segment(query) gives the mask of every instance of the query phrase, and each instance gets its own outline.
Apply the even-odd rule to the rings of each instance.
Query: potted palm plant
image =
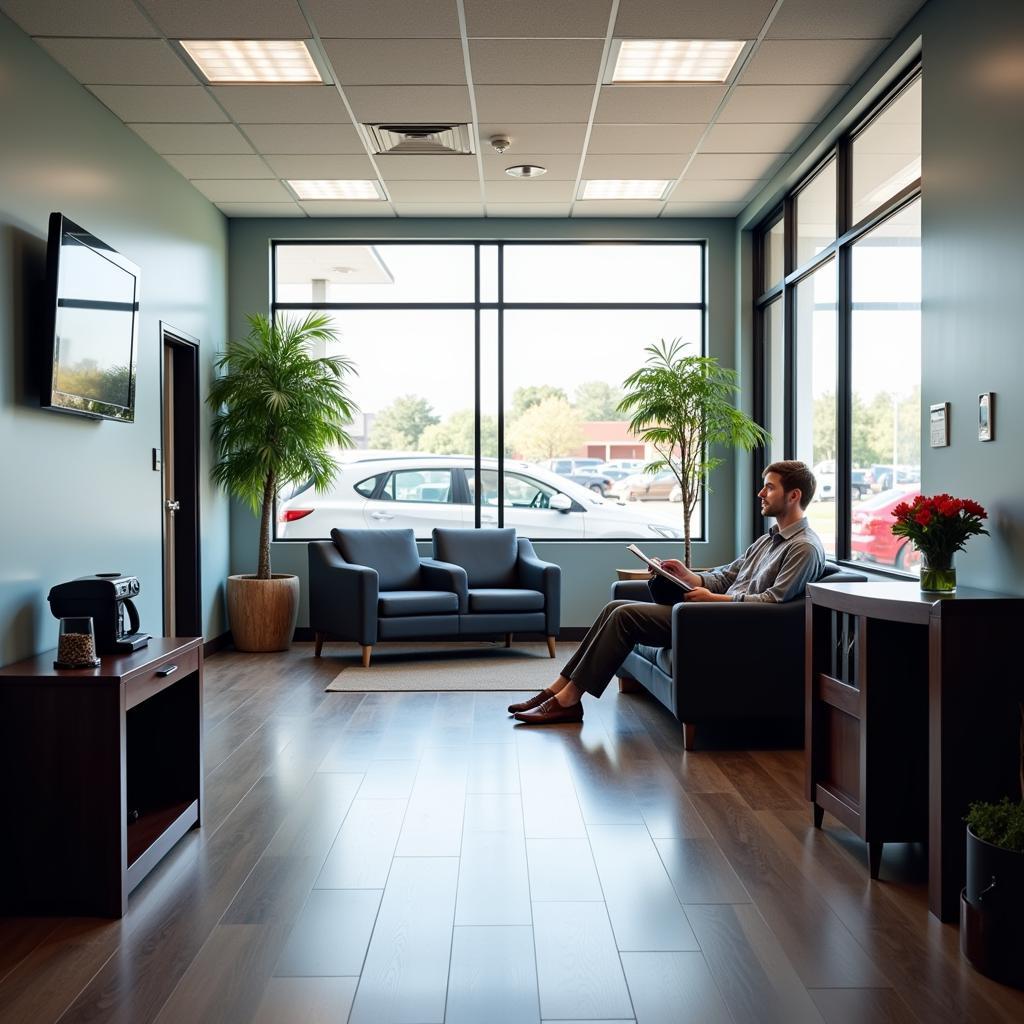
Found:
[[[645,472],[654,473],[667,469],[676,477],[681,491],[686,566],[691,564],[691,517],[711,472],[724,461],[712,453],[713,445],[750,450],[768,441],[768,434],[734,404],[739,389],[735,372],[719,365],[716,358],[684,354],[685,344],[678,337],[669,344],[663,340],[646,348],[647,363],[623,381],[626,394],[617,408],[631,417],[629,430],[654,449],[658,458],[645,466]]]
[[[352,362],[340,356],[315,358],[308,353],[309,343],[337,340],[329,316],[313,312],[303,320],[285,319],[276,322],[261,314],[249,315],[250,334],[243,340],[230,342],[214,365],[222,374],[212,383],[207,401],[214,413],[212,433],[218,459],[212,470],[213,479],[260,516],[257,572],[253,575],[232,575],[227,580],[228,621],[236,648],[247,651],[287,650],[295,629],[300,585],[296,575],[271,573],[271,530],[275,496],[286,486],[311,480],[316,491],[326,490],[337,472],[332,450],[353,446],[344,426],[356,411],[347,391],[346,376],[355,371]]]

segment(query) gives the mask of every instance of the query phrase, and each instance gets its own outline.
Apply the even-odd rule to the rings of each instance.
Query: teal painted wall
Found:
[[[959,582],[987,589],[1024,594],[1024,464],[1018,442],[1024,434],[1024,333],[1021,298],[1024,275],[1024,192],[1020,180],[1024,161],[1024,4],[1002,0],[930,0],[771,182],[737,219],[741,238],[818,159],[831,139],[869,106],[893,72],[921,54],[923,72],[922,183],[922,437],[922,484],[926,493],[943,491],[980,500],[992,513],[991,538],[974,538],[958,559]],[[935,449],[927,447],[927,405],[946,401],[951,403],[951,445]],[[977,441],[977,395],[996,391],[995,441]],[[749,264],[745,264],[737,285],[745,298],[751,295]],[[749,351],[750,325],[744,325],[743,344]]]
[[[117,570],[138,574],[143,587],[139,603],[143,628],[159,635],[162,616],[161,506],[160,475],[151,469],[151,449],[160,446],[159,321],[164,321],[202,340],[204,390],[209,377],[209,353],[222,347],[226,329],[226,218],[4,16],[0,17],[0,309],[0,665],[56,645],[56,625],[45,599],[52,584],[89,572]],[[37,344],[37,286],[44,274],[48,215],[59,210],[123,253],[142,269],[136,421],[130,424],[91,420],[39,410],[37,385],[26,368]],[[207,636],[224,632],[222,590],[228,562],[228,506],[208,483],[209,452],[202,447],[202,567],[204,619]]]
[[[230,222],[230,330],[239,336],[245,331],[244,314],[270,308],[270,240],[303,238],[446,239],[704,239],[708,240],[709,322],[709,353],[728,366],[736,365],[735,229],[733,220],[512,220],[508,219],[454,220],[279,220],[234,220]],[[539,555],[563,566],[562,625],[587,626],[606,599],[616,566],[629,566],[633,559],[619,542],[536,543]],[[714,478],[707,541],[694,546],[694,562],[701,565],[717,564],[733,559],[737,541],[734,516],[736,472],[731,456]],[[247,508],[233,505],[231,513],[231,572],[251,572],[255,569],[258,523]],[[273,570],[306,575],[306,545],[284,542],[272,545]],[[645,544],[665,557],[678,553],[680,545],[665,542]],[[308,622],[304,587],[299,626]]]

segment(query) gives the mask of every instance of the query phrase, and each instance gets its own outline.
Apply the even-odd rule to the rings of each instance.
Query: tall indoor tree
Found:
[[[712,454],[713,446],[722,446],[750,450],[766,442],[768,434],[736,406],[735,401],[739,389],[735,371],[721,366],[715,358],[685,354],[686,345],[679,337],[668,343],[663,339],[645,348],[646,364],[623,381],[624,395],[618,410],[630,416],[629,430],[653,449],[658,457],[645,466],[645,471],[653,473],[668,469],[675,475],[681,489],[686,566],[691,564],[691,517],[703,491],[708,491],[708,476],[724,459]]]

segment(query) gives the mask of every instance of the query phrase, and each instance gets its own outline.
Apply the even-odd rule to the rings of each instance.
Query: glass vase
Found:
[[[920,589],[924,593],[947,594],[956,593],[956,573],[953,554],[941,555],[930,555],[926,552],[921,552]]]

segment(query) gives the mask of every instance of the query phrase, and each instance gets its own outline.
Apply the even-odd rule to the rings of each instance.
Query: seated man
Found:
[[[662,567],[694,587],[691,591],[679,591],[682,601],[736,601],[781,603],[802,597],[807,584],[820,578],[826,559],[821,541],[803,515],[815,492],[815,478],[805,463],[790,460],[772,463],[762,473],[764,484],[759,493],[762,515],[776,518],[776,524],[733,562],[698,575],[673,558],[661,562]],[[582,694],[587,693],[599,698],[612,677],[636,643],[660,647],[671,645],[672,605],[618,600],[606,605],[554,683],[531,699],[507,708],[519,721],[533,725],[581,721],[583,717]]]

